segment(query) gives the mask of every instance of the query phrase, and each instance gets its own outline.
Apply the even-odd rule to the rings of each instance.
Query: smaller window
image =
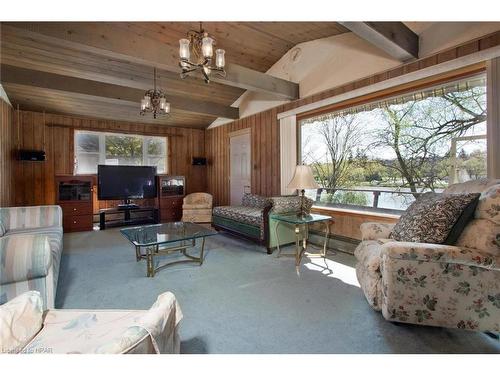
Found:
[[[167,142],[166,137],[160,137],[124,134],[83,131],[75,131],[75,174],[97,174],[97,164],[116,165],[136,165],[153,166],[157,167],[157,173],[166,173],[167,167]]]

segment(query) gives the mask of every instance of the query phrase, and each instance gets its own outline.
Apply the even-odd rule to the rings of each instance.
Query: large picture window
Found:
[[[304,164],[310,165],[321,189],[306,192],[319,206],[369,207],[376,210],[404,211],[418,195],[427,191],[441,192],[448,184],[486,177],[486,77],[482,74],[396,97],[301,120],[300,125],[300,158]]]
[[[97,173],[97,164],[116,165],[133,165],[156,166],[158,173],[166,173],[167,159],[167,139],[164,137],[159,137],[125,134],[84,131],[75,131],[75,174],[93,174]]]

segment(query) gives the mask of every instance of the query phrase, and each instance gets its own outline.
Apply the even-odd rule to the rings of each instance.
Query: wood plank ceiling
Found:
[[[0,81],[13,105],[25,110],[45,111],[51,113],[74,114],[88,117],[164,124],[172,126],[206,128],[216,117],[218,112],[225,114],[238,112],[226,110],[245,90],[219,81],[207,85],[198,77],[180,78],[177,71],[158,69],[159,87],[172,97],[172,115],[154,120],[149,116],[140,116],[138,110],[141,92],[152,87],[152,66],[139,63],[132,59],[110,57],[103,54],[97,49],[82,50],[66,43],[63,39],[37,38],[37,34],[27,34],[40,28],[57,29],[58,23],[1,23],[1,47],[0,56],[3,74]],[[348,30],[334,22],[207,22],[202,26],[217,39],[217,46],[226,50],[226,61],[263,74],[290,49],[298,43],[344,33]],[[177,51],[179,39],[185,36],[187,30],[200,28],[198,22],[106,22],[106,30],[115,37],[121,35],[133,35],[161,50],[166,49],[170,52]],[[86,81],[92,84],[99,82],[111,85],[103,87],[108,94],[89,95],[89,89],[71,90],[66,86],[62,89],[43,84],[51,78],[48,73],[69,77],[84,85]],[[90,33],[103,23],[80,23],[79,26]],[[131,50],[139,48],[132,43],[121,42]],[[127,92],[127,99],[120,97],[119,92]],[[102,34],[103,43],[107,42],[107,36]]]

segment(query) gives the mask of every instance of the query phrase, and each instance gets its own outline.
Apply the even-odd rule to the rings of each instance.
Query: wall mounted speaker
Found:
[[[192,165],[198,165],[202,166],[206,165],[207,161],[206,158],[202,157],[193,157],[192,161]]]
[[[20,150],[18,155],[18,159],[22,161],[45,161],[46,159],[45,151],[41,150]]]

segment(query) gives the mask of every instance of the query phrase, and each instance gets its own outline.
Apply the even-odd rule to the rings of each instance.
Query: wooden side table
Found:
[[[326,257],[326,251],[330,229],[329,225],[333,218],[329,216],[316,214],[311,214],[302,216],[295,214],[273,214],[271,217],[278,222],[275,227],[275,233],[277,241],[277,248],[278,252],[277,257],[281,256],[281,249],[279,244],[280,242],[278,232],[278,228],[281,223],[293,224],[295,226],[296,248],[295,257],[296,267],[299,267],[301,262],[302,257],[306,250],[309,230],[309,224],[321,222],[325,224],[325,236],[323,248],[321,255],[322,257]],[[301,236],[301,231],[303,232]]]

